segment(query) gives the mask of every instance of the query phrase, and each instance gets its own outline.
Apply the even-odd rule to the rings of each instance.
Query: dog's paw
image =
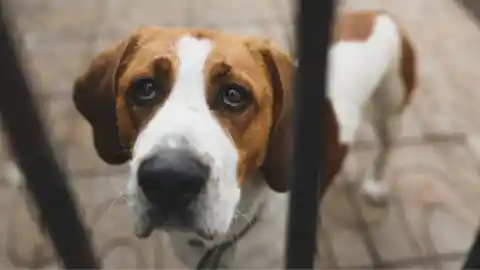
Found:
[[[362,195],[364,196],[367,201],[368,202],[374,205],[381,206],[386,204],[388,199],[389,191],[387,187],[383,184],[378,182],[378,181],[371,179],[366,179],[363,183],[360,190]]]

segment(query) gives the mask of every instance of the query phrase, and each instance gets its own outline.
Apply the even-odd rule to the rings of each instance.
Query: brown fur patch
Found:
[[[416,86],[417,81],[416,74],[416,68],[417,64],[416,55],[413,46],[411,42],[407,36],[405,31],[402,29],[402,47],[401,54],[402,52],[401,63],[401,74],[404,81],[405,86],[406,90],[406,96],[405,103],[409,102],[412,95]]]
[[[353,12],[345,14],[341,16],[336,20],[333,31],[333,42],[344,41],[360,41],[367,40],[371,36],[375,22],[375,21],[379,14],[384,13],[380,11],[360,11],[358,12]]]

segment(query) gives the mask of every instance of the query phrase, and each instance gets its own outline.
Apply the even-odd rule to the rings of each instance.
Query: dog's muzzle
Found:
[[[195,200],[205,186],[210,174],[210,169],[192,152],[188,150],[163,148],[159,150],[152,156],[141,162],[138,168],[137,175],[138,185],[144,195],[149,206],[150,215],[157,227],[170,226],[176,227],[189,226],[191,215],[189,207]]]

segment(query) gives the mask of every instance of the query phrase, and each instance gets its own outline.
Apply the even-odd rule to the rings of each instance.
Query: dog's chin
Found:
[[[212,232],[211,230],[206,230],[197,228],[190,223],[186,224],[177,220],[171,221],[164,221],[160,222],[152,218],[147,215],[143,215],[142,217],[136,220],[134,225],[136,238],[143,239],[149,238],[155,230],[162,231],[168,233],[189,233],[196,234],[200,238],[204,240],[211,241],[219,237],[222,234]]]
[[[195,231],[189,228],[191,227],[186,225],[175,221],[174,222],[170,221],[158,222],[146,215],[135,222],[135,234],[137,238],[141,239],[145,239],[150,237],[155,230],[167,232],[180,232]]]
[[[156,225],[153,223],[137,223],[135,226],[135,234],[137,238],[141,239],[145,239],[150,237],[155,230],[163,231],[168,233],[169,232],[184,232],[195,231],[193,230],[183,226],[169,225]]]
[[[214,241],[221,238],[225,234],[221,233],[211,233],[206,231],[202,229],[188,228],[179,226],[175,226],[159,225],[157,226],[152,223],[137,223],[135,226],[135,234],[138,239],[146,239],[150,237],[155,230],[157,230],[169,233],[192,233],[196,235],[203,240],[208,241]]]
[[[201,229],[196,229],[195,232],[196,235],[203,240],[209,242],[214,242],[222,238],[225,234],[226,233],[221,233],[217,232],[215,233],[211,233]]]
[[[168,233],[191,233],[196,235],[200,238],[206,241],[214,241],[221,238],[225,233],[214,230],[208,230],[201,228],[197,228],[191,225],[181,224],[178,222],[164,222],[160,223],[156,222],[151,218],[146,215],[135,222],[135,234],[138,239],[145,239],[149,238],[155,230],[162,231]]]

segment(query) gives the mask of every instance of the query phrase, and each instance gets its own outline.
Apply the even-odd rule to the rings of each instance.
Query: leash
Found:
[[[257,223],[258,219],[258,215],[255,215],[251,221],[247,225],[247,226],[236,235],[235,235],[229,240],[219,244],[207,250],[204,256],[200,260],[195,269],[203,270],[212,269],[218,269],[219,264],[222,257],[225,252],[230,248],[234,246],[234,244],[247,234],[253,226]]]

